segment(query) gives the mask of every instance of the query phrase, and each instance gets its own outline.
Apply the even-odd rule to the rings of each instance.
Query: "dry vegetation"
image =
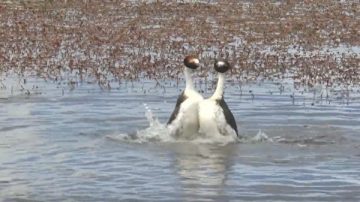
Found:
[[[351,47],[360,49],[360,3],[356,0],[343,1],[327,0],[296,0],[252,1],[226,0],[192,1],[188,0],[176,1],[159,0],[155,1],[93,0],[42,0],[24,1],[2,1],[0,7],[0,78],[14,73],[20,77],[35,76],[49,80],[96,81],[103,86],[108,86],[110,82],[148,77],[152,79],[174,79],[181,75],[181,63],[184,56],[188,54],[198,55],[205,65],[200,76],[208,76],[207,71],[212,71],[212,62],[214,58],[225,57],[235,66],[232,70],[233,79],[244,81],[259,79],[272,79],[293,78],[296,86],[311,86],[318,82],[327,86],[340,85],[360,85],[360,57],[358,52],[351,51]]]

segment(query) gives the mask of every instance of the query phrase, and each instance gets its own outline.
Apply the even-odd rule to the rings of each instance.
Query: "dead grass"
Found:
[[[255,1],[241,1],[235,0],[213,1],[172,1],[160,0],[152,2],[146,1],[94,1],[86,0],[32,1],[0,2],[0,75],[16,74],[22,77],[32,75],[49,80],[91,80],[95,79],[100,85],[107,86],[112,81],[137,79],[145,77],[157,79],[174,79],[180,76],[183,56],[190,54],[198,55],[206,67],[200,76],[207,76],[208,71],[212,72],[213,58],[226,57],[234,67],[232,71],[233,78],[243,81],[259,79],[279,79],[291,77],[297,86],[311,86],[319,82],[328,86],[339,85],[358,85],[360,81],[360,56],[347,47],[360,47],[360,4],[356,1],[313,0]],[[342,48],[350,51],[336,53]]]

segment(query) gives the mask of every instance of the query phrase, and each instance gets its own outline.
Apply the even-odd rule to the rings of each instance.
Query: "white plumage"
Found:
[[[199,103],[199,133],[207,137],[213,138],[221,136],[227,136],[231,137],[235,139],[237,138],[237,134],[235,130],[226,122],[226,120],[223,109],[219,106],[215,100],[209,99],[207,99]]]
[[[185,66],[184,71],[185,78],[186,82],[186,87],[182,94],[178,98],[174,111],[171,116],[168,122],[168,128],[171,134],[178,138],[191,139],[195,138],[198,133],[199,127],[199,120],[198,113],[199,115],[198,103],[203,100],[202,95],[197,92],[194,87],[192,79],[192,71],[197,68],[199,64],[199,60],[191,56],[187,56],[184,61]]]
[[[218,80],[216,89],[214,93],[210,98],[203,100],[199,102],[199,133],[207,137],[213,137],[226,136],[231,139],[237,139],[238,134],[237,129],[236,122],[233,115],[227,105],[223,97],[224,89],[225,76],[224,74],[230,67],[228,63],[223,61],[217,61],[215,64],[215,68],[218,72]]]

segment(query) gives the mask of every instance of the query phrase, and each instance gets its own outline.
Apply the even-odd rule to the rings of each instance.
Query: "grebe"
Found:
[[[185,64],[184,73],[186,82],[186,86],[184,91],[180,94],[177,100],[175,108],[170,118],[167,123],[167,126],[170,131],[171,135],[173,135],[178,138],[190,139],[194,137],[195,134],[198,134],[199,127],[198,108],[198,103],[203,100],[203,96],[198,93],[194,87],[192,79],[192,75],[193,71],[199,67],[199,60],[193,56],[187,56],[184,60],[184,66]]]
[[[215,137],[220,135],[225,136],[229,136],[232,138],[236,139],[238,136],[237,124],[233,115],[224,99],[224,91],[225,73],[231,68],[229,63],[226,61],[217,61],[216,59],[214,66],[215,69],[218,73],[218,80],[216,89],[213,95],[209,98],[204,100],[199,103],[199,120],[200,124],[199,133],[211,137]]]

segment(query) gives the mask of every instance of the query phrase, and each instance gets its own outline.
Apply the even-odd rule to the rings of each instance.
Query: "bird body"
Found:
[[[192,71],[198,67],[199,63],[198,59],[191,56],[187,56],[184,61],[185,67],[184,72],[186,83],[186,87],[184,91],[179,95],[175,108],[167,124],[171,134],[178,138],[191,139],[195,137],[198,132],[199,128],[198,107],[198,103],[203,100],[202,95],[197,92],[194,87],[192,79]]]
[[[214,93],[210,98],[203,100],[199,103],[199,133],[208,137],[227,136],[237,138],[238,132],[236,122],[234,117],[227,104],[224,99],[224,90],[225,76],[224,74],[230,67],[228,63],[223,61],[217,61],[215,64],[215,70],[218,71],[218,80],[216,89]]]

